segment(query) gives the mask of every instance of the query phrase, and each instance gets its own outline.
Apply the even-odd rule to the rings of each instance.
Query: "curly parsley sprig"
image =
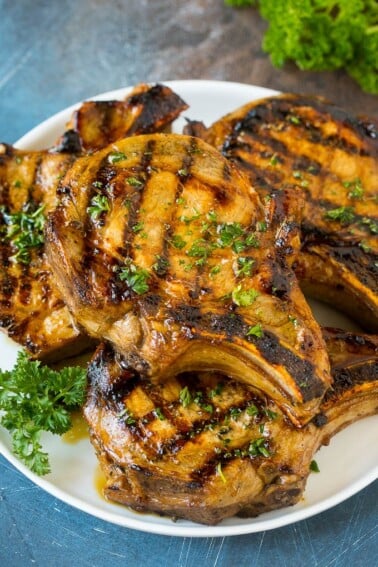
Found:
[[[263,40],[263,49],[270,54],[272,64],[280,68],[288,60],[294,61],[300,69],[316,71],[333,70],[344,68],[359,84],[364,91],[374,94],[378,93],[378,16],[376,0],[303,0],[299,2],[295,0],[225,0],[225,4],[235,7],[257,6],[262,17],[270,23]]]
[[[55,371],[37,361],[30,361],[26,352],[21,351],[18,355],[15,367],[10,371],[0,371],[0,409],[3,413],[0,422],[12,435],[13,452],[34,472],[39,475],[44,475],[50,472],[50,468],[48,456],[42,449],[40,438],[42,431],[46,431],[56,434],[61,435],[70,429],[72,425],[70,414],[74,409],[83,405],[85,396],[86,378],[86,370],[79,367],[66,367],[59,371]]]

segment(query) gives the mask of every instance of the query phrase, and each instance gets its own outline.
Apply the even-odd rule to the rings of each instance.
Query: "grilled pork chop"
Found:
[[[74,113],[67,127],[72,138],[78,137],[81,148],[84,152],[100,149],[117,140],[128,136],[163,131],[178,117],[180,113],[188,107],[182,99],[167,86],[157,84],[153,86],[140,84],[122,101],[115,100],[109,101],[87,101]]]
[[[34,357],[50,360],[73,356],[91,344],[87,336],[80,332],[69,312],[56,286],[44,250],[43,226],[46,214],[55,208],[59,198],[59,181],[81,153],[110,143],[115,137],[160,130],[168,126],[187,105],[167,87],[138,85],[125,101],[85,102],[74,114],[70,126],[52,150],[36,152],[23,152],[4,144],[0,145],[0,325],[12,339],[24,346]]]
[[[273,509],[295,504],[302,496],[314,454],[322,444],[327,444],[332,435],[347,425],[378,410],[378,337],[358,336],[340,331],[328,330],[324,336],[333,365],[334,386],[327,393],[316,418],[301,430],[293,427],[276,404],[252,388],[216,373],[203,373],[182,375],[154,385],[148,380],[135,377],[131,379],[122,357],[106,345],[100,346],[89,367],[89,390],[84,412],[90,427],[91,438],[107,480],[105,497],[140,511],[152,511],[211,525],[233,515],[254,516]]]
[[[320,331],[289,267],[298,245],[296,216],[298,212],[287,199],[286,194],[277,192],[264,209],[257,195],[242,174],[210,146],[195,138],[170,134],[158,134],[124,139],[95,154],[76,161],[62,183],[63,200],[49,219],[46,232],[48,256],[66,303],[80,325],[93,337],[110,341],[125,358],[131,373],[138,373],[158,382],[185,371],[216,370],[243,381],[254,384],[278,403],[296,424],[303,424],[313,416],[330,382],[327,357]]]
[[[373,122],[355,119],[342,110],[319,98],[295,95],[283,95],[252,102],[223,117],[207,130],[195,123],[190,129],[220,150],[224,156],[236,163],[247,173],[257,191],[263,195],[288,184],[296,183],[306,193],[302,226],[302,251],[298,258],[296,271],[304,291],[347,312],[368,330],[376,332],[378,327],[378,128]]]
[[[57,201],[57,190],[59,179],[71,165],[76,156],[65,153],[33,152],[23,152],[2,144],[0,148],[0,292],[0,325],[10,337],[25,347],[33,356],[46,358],[65,356],[68,351],[73,354],[82,349],[87,342],[80,333],[58,291],[44,252],[43,226],[46,213],[55,208]]]

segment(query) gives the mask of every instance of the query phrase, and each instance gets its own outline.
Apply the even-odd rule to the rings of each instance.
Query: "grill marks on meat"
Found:
[[[8,235],[10,215],[25,212],[31,213],[43,206],[43,215],[52,210],[57,202],[56,190],[60,179],[75,159],[73,155],[44,152],[23,152],[2,144],[0,156],[0,229],[1,233],[0,248],[0,325],[10,337],[25,347],[34,356],[41,358],[65,356],[68,350],[74,353],[84,345],[79,332],[55,285],[53,276],[45,255],[43,243],[27,250],[30,254],[30,262],[24,263],[12,260],[17,250]]]
[[[279,403],[295,423],[300,424],[311,419],[329,383],[328,362],[320,332],[289,268],[298,247],[297,209],[292,207],[284,191],[271,199],[265,211],[246,179],[211,147],[197,139],[178,135],[156,134],[125,139],[91,156],[78,160],[65,179],[66,193],[61,204],[50,217],[47,226],[48,255],[65,301],[78,321],[93,337],[109,340],[125,358],[132,372],[138,372],[156,382],[186,371],[215,369],[240,380],[253,383]],[[95,216],[90,212],[95,192],[107,201],[106,210]],[[275,287],[275,273],[280,276],[280,287]]]
[[[89,101],[84,103],[74,114],[68,126],[69,134],[65,133],[67,146],[67,141],[76,143],[78,138],[82,151],[96,150],[104,147],[110,143],[127,136],[164,131],[179,115],[182,111],[188,108],[184,101],[168,87],[159,84],[152,86],[141,84],[136,87],[124,101]],[[67,140],[68,134],[71,139]]]
[[[295,504],[302,496],[313,455],[322,444],[327,443],[332,435],[353,421],[376,412],[378,405],[378,384],[377,380],[378,344],[376,337],[359,336],[329,328],[324,335],[333,365],[334,387],[328,391],[317,418],[302,429],[295,429],[284,416],[279,407],[254,389],[216,373],[191,373],[174,377],[158,385],[130,373],[124,366],[123,358],[106,345],[100,346],[89,367],[89,386],[85,415],[90,427],[92,441],[107,479],[105,496],[140,511],[153,511],[211,525],[233,515],[254,516],[273,509]],[[358,349],[363,355],[356,359]]]
[[[304,290],[347,311],[369,330],[378,330],[378,243],[377,239],[378,225],[378,137],[377,124],[355,119],[343,111],[319,98],[294,95],[283,95],[250,103],[221,119],[201,136],[244,169],[260,194],[268,194],[272,189],[295,184],[303,189],[305,200],[302,228],[302,251],[298,258],[297,272]]]
[[[24,211],[36,211],[42,205],[44,216],[54,209],[60,196],[68,190],[62,180],[67,170],[83,151],[92,151],[111,142],[117,137],[165,129],[187,105],[167,87],[159,85],[152,86],[138,85],[124,101],[96,102],[86,102],[75,112],[67,130],[52,150],[37,152],[23,152],[4,144],[0,145],[0,205],[3,212],[0,216],[0,253],[2,268],[0,275],[0,325],[10,337],[25,347],[35,358],[54,359],[76,354],[88,345],[89,340],[80,333],[65,305],[57,288],[44,252],[44,243],[30,250],[31,260],[29,264],[16,263],[12,259],[16,251],[7,235],[7,216]],[[102,182],[107,183],[111,181],[112,168],[103,167]]]

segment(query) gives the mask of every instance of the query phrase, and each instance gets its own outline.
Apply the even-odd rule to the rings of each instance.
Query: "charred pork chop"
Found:
[[[177,376],[157,385],[138,377],[131,378],[121,355],[115,354],[110,346],[100,346],[89,367],[89,387],[85,415],[90,427],[91,439],[107,479],[105,497],[140,511],[152,511],[211,525],[233,515],[254,516],[273,509],[295,504],[302,496],[314,454],[322,444],[327,444],[332,436],[346,425],[378,411],[378,337],[358,336],[328,329],[325,338],[333,365],[334,386],[327,393],[316,418],[301,430],[293,427],[276,404],[250,387],[215,373],[202,373]]]
[[[134,88],[124,101],[117,100],[107,101],[87,101],[74,113],[71,120],[67,126],[69,132],[73,139],[77,136],[81,147],[84,152],[100,149],[117,140],[127,136],[164,131],[179,115],[182,111],[188,108],[185,102],[167,86],[157,84],[153,86],[142,84]]]
[[[81,335],[55,285],[49,264],[44,253],[44,239],[43,230],[45,217],[48,212],[54,209],[57,203],[57,189],[60,179],[74,161],[75,156],[65,153],[33,152],[23,152],[2,144],[0,150],[0,324],[10,337],[25,347],[33,356],[45,358],[66,356],[68,350],[72,354],[82,349],[86,340]]]
[[[80,154],[109,143],[119,136],[131,135],[135,133],[157,131],[166,128],[187,105],[167,87],[138,85],[125,101],[86,102],[75,112],[68,129],[53,149],[35,152],[21,151],[4,144],[0,146],[0,325],[10,337],[27,349],[32,356],[46,360],[59,359],[68,355],[73,356],[92,343],[79,330],[68,310],[56,286],[44,250],[44,239],[43,228],[46,215],[57,206],[60,192],[59,181]]]
[[[297,211],[284,192],[275,194],[264,209],[258,196],[242,173],[210,146],[198,139],[174,134],[129,137],[91,156],[78,159],[62,183],[63,201],[48,220],[46,234],[48,255],[64,299],[80,325],[93,337],[110,341],[124,357],[131,374],[138,373],[157,383],[185,371],[215,370],[256,386],[277,402],[296,424],[304,424],[313,416],[330,382],[328,360],[320,331],[289,267],[298,247]]]
[[[221,151],[224,156],[236,163],[247,173],[257,191],[263,195],[289,184],[296,183],[305,193],[305,201],[302,228],[302,251],[298,258],[296,271],[304,291],[318,298],[329,302],[347,312],[369,331],[378,331],[378,126],[371,121],[355,119],[342,110],[319,98],[294,95],[283,95],[252,102],[222,118],[207,130],[194,123],[191,129]]]

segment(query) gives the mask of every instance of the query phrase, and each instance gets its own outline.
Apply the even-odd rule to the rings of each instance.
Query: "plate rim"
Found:
[[[357,479],[342,490],[310,506],[297,508],[293,507],[281,508],[292,512],[273,518],[264,518],[265,514],[259,516],[263,520],[235,525],[221,525],[210,526],[188,522],[190,526],[172,522],[168,523],[148,523],[143,520],[143,516],[135,512],[136,517],[131,518],[106,511],[67,492],[50,481],[31,472],[22,462],[17,459],[0,438],[0,454],[28,479],[50,495],[79,510],[104,521],[123,527],[154,534],[183,537],[218,537],[242,535],[285,527],[298,521],[304,520],[334,507],[360,491],[375,481],[378,477],[378,464],[362,477]],[[160,81],[176,92],[185,89],[205,90],[217,87],[231,90],[244,91],[250,100],[279,94],[279,91],[246,83],[217,80],[190,79],[184,80]],[[58,123],[66,123],[73,111],[84,102],[80,101],[54,114],[31,129],[15,142],[14,146],[23,149],[28,149],[35,145],[35,138],[42,138]],[[123,97],[132,90],[133,86],[127,86],[97,94],[83,100],[101,100],[118,99]],[[150,84],[156,84],[153,80]],[[133,510],[129,509],[133,515]]]

